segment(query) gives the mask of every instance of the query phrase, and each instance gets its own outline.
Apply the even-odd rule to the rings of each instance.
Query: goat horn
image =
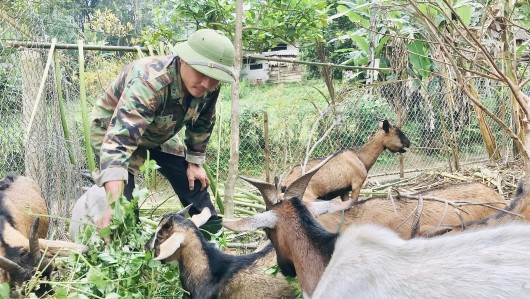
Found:
[[[284,199],[287,199],[295,197],[302,199],[308,184],[312,177],[327,161],[331,159],[335,155],[331,155],[323,160],[309,171],[297,179],[291,184],[287,188],[284,194]]]
[[[88,252],[89,248],[85,245],[72,242],[57,240],[38,239],[39,245],[38,245],[41,250],[45,251],[47,256],[52,256],[56,255],[63,256],[69,256],[72,252],[84,254],[84,253]]]
[[[181,215],[185,217],[189,210],[192,206],[194,204],[190,204],[188,205],[182,209],[180,211],[176,212],[176,214]]]
[[[195,227],[199,227],[206,223],[211,216],[212,214],[210,208],[206,207],[198,214],[194,215],[189,219],[197,226]]]
[[[348,201],[341,201],[340,197],[334,199],[330,201],[326,201],[322,200],[313,202],[307,202],[306,205],[310,207],[313,212],[316,216],[324,214],[332,213],[340,210],[344,210],[350,208],[354,201],[351,197]]]
[[[424,196],[420,195],[414,216],[412,225],[410,238],[414,238],[414,237],[418,236],[420,229],[420,221],[421,215],[423,211],[423,205],[424,205],[423,201],[423,197]]]
[[[267,210],[268,209],[270,209],[278,200],[278,191],[277,187],[272,184],[256,179],[240,176],[240,178],[246,181],[256,187],[260,192],[265,202]]]
[[[251,216],[234,221],[223,221],[222,225],[226,228],[236,232],[253,231],[262,228],[275,228],[277,221],[277,217],[275,211],[267,211],[262,213]]]
[[[24,272],[25,270],[19,265],[3,256],[0,256],[0,268],[4,269],[6,271],[13,276],[18,276]]]
[[[39,249],[38,230],[39,225],[40,221],[39,217],[35,217],[33,221],[30,229],[29,244],[29,248],[31,256],[37,260],[41,258],[40,250]]]

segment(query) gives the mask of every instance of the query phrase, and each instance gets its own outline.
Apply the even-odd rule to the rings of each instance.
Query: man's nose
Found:
[[[209,90],[218,84],[218,80],[212,78],[205,75],[202,81],[202,85],[208,89]]]

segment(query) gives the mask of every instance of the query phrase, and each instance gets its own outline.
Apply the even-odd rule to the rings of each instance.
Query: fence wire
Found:
[[[326,105],[285,106],[280,109],[264,110],[250,104],[243,104],[240,111],[240,175],[265,178],[265,169],[269,168],[271,176],[285,174],[291,166],[303,162],[308,148],[312,146],[333,126],[328,136],[313,149],[311,157],[322,157],[346,148],[362,146],[377,129],[379,119],[386,116],[394,125],[398,122],[412,143],[412,148],[402,156],[384,151],[370,172],[370,176],[399,177],[401,163],[406,176],[411,172],[435,169],[453,169],[457,166],[488,160],[478,122],[476,111],[458,87],[449,85],[440,77],[434,77],[421,87],[413,86],[412,81],[386,82],[371,86],[346,85],[339,90],[334,109],[326,109]],[[57,237],[64,237],[66,222],[59,217],[68,217],[73,203],[82,194],[82,186],[86,184],[82,174],[87,168],[80,110],[77,51],[58,50],[60,81],[56,82],[53,63],[45,77],[40,104],[35,107],[49,51],[41,49],[17,49],[5,47],[8,40],[36,41],[50,41],[52,37],[46,35],[47,26],[65,26],[74,20],[63,20],[59,23],[43,24],[29,6],[10,10],[16,12],[0,19],[0,178],[8,172],[16,172],[33,177],[40,183],[52,217]],[[134,55],[120,53],[86,52],[87,90],[89,103],[93,103],[123,66],[135,59]],[[218,106],[218,123],[208,149],[207,162],[222,182],[226,176],[230,151],[230,105],[228,90]],[[513,123],[510,111],[509,93],[495,82],[481,79],[475,82],[482,102],[509,124]],[[512,142],[496,123],[487,119],[503,160],[513,159]],[[58,82],[62,89],[70,138],[65,138],[59,108]],[[269,158],[266,162],[266,144],[269,144]],[[265,128],[265,114],[268,118],[268,124]],[[56,36],[62,43],[61,36]]]

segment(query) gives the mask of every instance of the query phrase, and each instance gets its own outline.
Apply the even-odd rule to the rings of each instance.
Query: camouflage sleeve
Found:
[[[120,102],[116,108],[112,117],[101,147],[100,158],[100,164],[101,172],[95,179],[97,184],[101,186],[107,181],[118,180],[127,180],[128,165],[132,154],[138,147],[138,141],[145,131],[149,124],[153,121],[158,101],[156,101],[158,94],[147,82],[139,78],[134,78],[128,84],[121,96]]]
[[[220,90],[220,87],[208,95],[209,99],[208,102],[201,112],[198,118],[194,122],[186,124],[186,129],[184,142],[187,148],[186,155],[186,161],[198,164],[203,164],[205,161],[205,156],[206,148],[215,124],[216,112],[216,105]]]

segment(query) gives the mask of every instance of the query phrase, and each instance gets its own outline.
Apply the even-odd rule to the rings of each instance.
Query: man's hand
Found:
[[[123,188],[123,181],[109,181],[104,184],[104,186],[107,196],[108,204],[107,208],[100,218],[96,222],[97,227],[100,229],[110,226],[111,222],[112,213],[112,209],[110,205],[113,202],[118,199],[118,197],[122,194]],[[110,243],[110,237],[105,237],[104,239],[106,243]]]
[[[203,167],[200,164],[188,163],[187,174],[189,186],[189,190],[194,190],[195,180],[199,180],[201,184],[201,191],[202,191],[207,187],[209,186],[210,182]]]

